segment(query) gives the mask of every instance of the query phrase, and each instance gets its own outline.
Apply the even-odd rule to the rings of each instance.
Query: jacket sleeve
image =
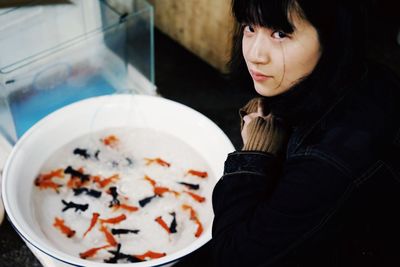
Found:
[[[225,164],[224,174],[213,190],[213,205],[215,216],[212,229],[215,254],[216,266],[272,266],[279,258],[284,258],[287,253],[322,227],[326,219],[337,207],[338,202],[344,195],[350,183],[350,179],[334,166],[317,157],[306,156],[290,159],[282,164],[278,164],[273,155],[260,152],[243,151],[229,154]],[[279,181],[274,185],[275,180]]]

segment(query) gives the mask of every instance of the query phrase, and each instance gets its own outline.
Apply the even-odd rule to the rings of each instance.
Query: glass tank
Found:
[[[100,95],[119,93],[134,93],[153,94],[155,90],[154,81],[153,8],[144,0],[87,0],[43,1],[23,1],[19,5],[0,6],[0,133],[13,144],[21,135],[40,119],[59,108],[79,100]]]

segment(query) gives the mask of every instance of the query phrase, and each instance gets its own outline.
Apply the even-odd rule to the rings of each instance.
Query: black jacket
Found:
[[[224,174],[213,190],[213,203],[215,217],[213,225],[213,243],[215,247],[216,266],[325,266],[400,266],[400,220],[396,214],[400,211],[400,87],[397,80],[384,69],[371,66],[364,78],[328,105],[317,119],[307,124],[294,128],[288,143],[285,159],[281,162],[269,154],[260,152],[235,152],[229,155],[226,161]]]

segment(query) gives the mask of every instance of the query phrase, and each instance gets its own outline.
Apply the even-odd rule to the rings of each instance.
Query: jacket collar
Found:
[[[297,152],[300,147],[311,133],[318,128],[321,129],[326,123],[327,118],[343,99],[353,91],[357,87],[361,86],[365,83],[368,73],[369,69],[366,65],[364,71],[358,82],[351,85],[345,86],[341,91],[342,93],[328,105],[326,109],[322,112],[320,116],[306,124],[292,127],[292,134],[293,132],[292,139],[288,148],[287,155]]]

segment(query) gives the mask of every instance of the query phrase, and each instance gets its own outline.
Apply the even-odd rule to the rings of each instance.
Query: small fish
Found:
[[[122,214],[119,216],[107,219],[100,219],[100,221],[101,223],[116,224],[126,219],[127,218],[125,214]]]
[[[135,255],[133,256],[143,261],[146,260],[151,259],[155,259],[160,258],[166,256],[166,253],[160,253],[151,251],[147,251],[147,252],[141,255]]]
[[[182,209],[191,211],[190,212],[190,220],[194,221],[197,225],[198,226],[195,235],[196,238],[200,237],[203,231],[203,227],[200,221],[197,216],[196,212],[195,211],[190,205],[184,204],[182,205]]]
[[[101,140],[102,141],[104,145],[112,147],[114,147],[119,143],[119,139],[114,135],[110,135]]]
[[[200,203],[204,202],[206,199],[206,198],[194,193],[187,191],[185,191],[183,192],[189,195],[196,201]]]
[[[190,205],[184,204],[182,206],[183,211],[184,210],[189,210],[190,212],[190,219],[192,220],[197,217],[196,213],[193,208]]]
[[[180,195],[180,193],[172,190],[166,187],[154,187],[154,193],[158,196],[162,197],[164,193],[168,192],[169,193],[173,193],[176,197]]]
[[[86,232],[84,233],[83,237],[84,237],[90,232],[97,222],[98,219],[100,215],[99,213],[93,213],[90,225]]]
[[[154,189],[154,193],[158,196],[162,197],[164,193],[169,192],[171,191],[168,188],[164,187],[155,187]]]
[[[58,170],[51,171],[48,173],[40,174],[38,177],[39,179],[43,181],[45,180],[49,180],[56,177],[59,178],[63,178],[64,176],[64,170],[62,169],[56,169]]]
[[[147,205],[153,198],[157,197],[157,195],[155,195],[153,196],[147,197],[141,200],[139,200],[139,203],[140,207],[143,207]]]
[[[117,263],[119,259],[123,259],[126,257],[121,257],[120,248],[121,250],[121,244],[119,243],[118,242],[117,249],[118,250],[112,251],[109,250],[108,252],[114,255],[114,256],[108,259],[105,259],[104,262],[107,263]]]
[[[92,178],[93,182],[98,184],[99,186],[99,187],[103,188],[109,185],[109,184],[114,182],[119,179],[119,174],[115,174],[107,178],[101,179],[101,177],[97,176],[93,176]]]
[[[71,201],[67,203],[65,200],[62,200],[62,203],[66,206],[62,209],[62,213],[63,212],[69,209],[75,209],[75,212],[79,211],[79,210],[84,212],[85,211],[88,209],[89,205],[90,204],[78,204]]]
[[[176,218],[176,214],[175,212],[171,212],[170,215],[173,216],[173,219],[169,227],[170,231],[170,233],[176,233],[177,231],[176,229],[177,225]]]
[[[77,155],[83,157],[85,159],[87,159],[91,157],[91,155],[89,154],[87,149],[75,148],[73,152],[74,155]]]
[[[206,172],[199,171],[191,169],[187,171],[187,174],[194,175],[192,176],[197,176],[201,178],[206,178],[208,177],[208,173]]]
[[[59,193],[59,192],[58,188],[63,186],[52,181],[53,178],[63,178],[64,176],[64,174],[63,169],[58,169],[47,173],[41,174],[35,179],[34,184],[41,189],[52,189]]]
[[[106,246],[96,247],[98,248],[93,248],[79,254],[80,258],[84,259],[92,257],[94,257],[99,250],[105,249],[111,247],[111,245],[104,245]]]
[[[80,170],[76,170],[74,169],[70,166],[68,166],[64,171],[65,174],[69,174],[73,177],[76,177],[80,179],[82,183],[84,183],[90,180],[90,175],[86,174],[83,174]]]
[[[143,261],[139,259],[134,256],[125,254],[120,252],[121,246],[121,244],[118,244],[117,249],[118,250],[112,251],[109,250],[108,252],[115,256],[112,257],[112,258],[104,260],[104,262],[109,263],[118,263],[118,260],[122,260],[125,259],[130,262],[135,263],[135,262],[139,262]]]
[[[111,164],[113,168],[117,168],[119,165],[120,164],[116,161],[111,161]]]
[[[150,176],[145,175],[144,179],[148,181],[149,183],[150,181],[150,183],[153,187],[156,186],[156,181],[149,177]]]
[[[95,159],[98,160],[99,160],[99,158],[100,150],[97,150],[94,155]]]
[[[66,235],[69,239],[70,238],[75,235],[76,231],[73,230],[64,224],[64,220],[57,217],[55,217],[55,220],[53,226],[60,229],[62,233]]]
[[[124,229],[118,229],[112,228],[111,231],[112,234],[115,235],[127,234],[132,233],[136,234],[139,233],[140,230],[134,229],[136,230]]]
[[[119,205],[114,205],[114,208],[118,209],[120,208],[126,210],[130,212],[134,212],[138,210],[139,208],[135,206],[131,206],[126,204],[117,204]]]
[[[119,202],[117,188],[115,187],[110,187],[108,192],[112,197],[113,198],[110,202],[109,208],[110,207],[116,206],[120,205],[120,200]]]
[[[195,237],[198,237],[196,238],[200,237],[203,231],[203,227],[199,219],[196,217],[195,221],[194,219],[195,222],[198,226],[197,230],[195,234]]]
[[[92,189],[90,189],[82,187],[80,188],[73,188],[74,195],[76,196],[80,195],[85,192],[86,194],[95,198],[100,198],[103,192]]]
[[[162,218],[161,216],[158,217],[154,220],[169,234],[171,233],[170,229],[166,223]]]
[[[62,185],[52,182],[54,181],[48,180],[41,180],[38,178],[36,178],[34,184],[41,189],[52,189],[59,193],[59,187],[62,187]]]
[[[156,158],[152,159],[148,158],[145,158],[146,164],[147,165],[149,165],[155,163],[161,166],[166,167],[170,167],[171,164],[167,162],[160,158]]]
[[[201,187],[200,186],[199,184],[194,184],[183,182],[177,182],[180,184],[185,186],[189,189],[193,190],[197,190]]]
[[[108,243],[112,246],[117,246],[118,243],[117,242],[113,236],[104,225],[101,225],[100,230],[100,231],[104,233],[105,236]]]
[[[128,166],[132,166],[133,164],[133,160],[131,158],[127,157],[125,159],[127,162]]]

